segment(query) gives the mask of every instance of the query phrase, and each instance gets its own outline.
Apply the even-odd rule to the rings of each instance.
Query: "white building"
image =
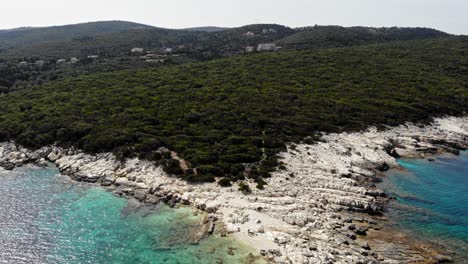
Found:
[[[65,59],[60,59],[55,62],[58,64],[62,64],[67,62],[67,60]]]
[[[73,57],[70,59],[70,63],[74,64],[78,62],[80,60],[74,57]]]
[[[257,51],[276,51],[277,49],[277,48],[276,44],[272,43],[268,43],[266,44],[259,44],[257,48]]]
[[[94,59],[92,60],[99,58],[99,56],[97,55],[90,55],[86,57],[89,59]]]
[[[165,61],[165,59],[148,59],[144,62],[151,63],[164,63]]]
[[[245,50],[247,54],[248,53],[251,53],[255,51],[255,47],[251,46],[247,46]]]
[[[278,32],[274,29],[270,28],[271,29],[263,29],[262,32],[264,34],[272,33],[276,33]]]
[[[254,33],[250,31],[249,31],[246,33],[244,34],[248,37],[252,37],[255,36],[255,33]]]
[[[40,67],[44,66],[45,62],[42,60],[38,60],[40,61],[36,61],[35,64],[35,65]]]
[[[19,63],[18,66],[21,67],[27,67],[28,65],[29,64],[25,61],[23,61]]]
[[[134,48],[130,51],[133,53],[143,53],[144,49],[142,48]]]

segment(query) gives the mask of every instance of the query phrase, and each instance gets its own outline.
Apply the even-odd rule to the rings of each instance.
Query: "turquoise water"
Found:
[[[101,188],[72,182],[66,177],[58,175],[58,171],[54,168],[35,169],[31,168],[21,168],[12,172],[0,172],[0,263],[124,263],[128,264],[135,263],[241,263],[249,253],[249,249],[229,238],[222,238],[215,235],[194,244],[192,238],[200,219],[191,208],[174,209],[164,206],[146,206],[117,197]],[[229,248],[234,248],[234,256],[227,253]]]
[[[468,260],[468,152],[462,152],[460,156],[455,157],[446,155],[434,157],[435,161],[431,162],[423,159],[402,159],[398,161],[404,170],[392,170],[381,186],[392,196],[396,197],[397,201],[389,204],[389,216],[398,226],[412,233],[417,237],[433,242],[455,253],[459,259]]]

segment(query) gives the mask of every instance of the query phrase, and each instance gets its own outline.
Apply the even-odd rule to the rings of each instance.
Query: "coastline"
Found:
[[[237,239],[254,248],[262,255],[276,263],[326,263],[335,261],[341,263],[435,263],[444,259],[443,252],[428,250],[424,252],[409,241],[405,243],[386,241],[382,239],[392,232],[385,229],[385,218],[380,216],[388,199],[383,191],[376,188],[375,183],[380,181],[382,172],[398,166],[395,156],[425,158],[431,155],[446,152],[455,153],[459,150],[468,148],[468,117],[436,118],[432,125],[422,127],[410,124],[381,131],[371,128],[366,131],[353,133],[330,134],[322,137],[323,142],[310,145],[302,144],[290,144],[287,152],[280,155],[286,169],[274,172],[264,190],[253,190],[251,195],[243,195],[237,187],[221,188],[216,183],[193,185],[166,174],[161,168],[149,162],[131,158],[123,162],[116,160],[111,153],[93,155],[85,154],[78,150],[61,148],[52,146],[33,151],[17,146],[13,143],[0,143],[0,166],[9,169],[29,163],[53,162],[63,174],[75,180],[99,184],[108,188],[117,195],[131,196],[141,201],[155,204],[163,201],[172,206],[178,203],[190,205],[207,212],[210,223],[218,222],[225,227],[225,231],[234,235]]]

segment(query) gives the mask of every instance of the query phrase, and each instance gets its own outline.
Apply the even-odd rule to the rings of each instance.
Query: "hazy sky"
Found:
[[[432,27],[452,33],[459,34],[468,34],[468,0],[228,0],[93,0],[0,0],[0,29],[24,26],[43,26],[68,24],[82,22],[106,20],[125,20],[143,23],[161,27],[180,28],[211,25],[232,27],[255,23],[277,23],[295,27],[318,24],[323,25],[338,25],[349,26],[353,25],[374,26],[421,26]]]

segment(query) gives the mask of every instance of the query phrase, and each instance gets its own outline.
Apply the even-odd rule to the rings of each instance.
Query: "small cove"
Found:
[[[410,234],[415,238],[432,243],[451,253],[457,261],[467,261],[468,255],[468,151],[463,151],[459,156],[447,155],[434,156],[432,161],[425,159],[402,159],[398,161],[402,168],[389,171],[384,180],[379,187],[385,190],[391,197],[396,197],[396,201],[391,201],[386,209],[392,226]]]
[[[2,198],[0,205],[0,263],[147,263],[209,263],[242,263],[252,251],[230,237],[210,236],[202,240],[198,244],[194,244],[191,236],[200,221],[200,217],[193,209],[186,207],[175,209],[163,205],[157,206],[135,206],[127,199],[118,197],[100,187],[74,182],[67,177],[60,175],[55,167],[40,168],[24,167],[11,172],[0,171],[0,191]],[[263,263],[260,260],[248,263]]]

